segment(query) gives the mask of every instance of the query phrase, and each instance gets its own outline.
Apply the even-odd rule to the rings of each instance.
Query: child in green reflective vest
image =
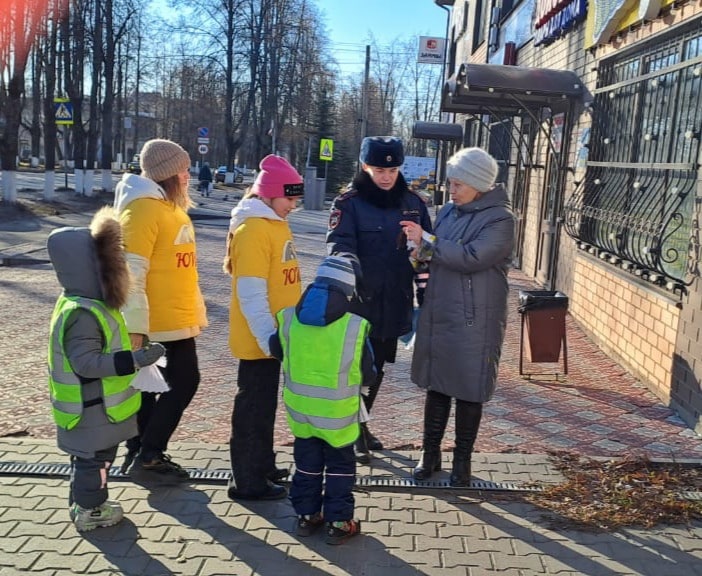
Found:
[[[136,414],[141,404],[140,392],[132,387],[132,381],[138,369],[156,362],[166,351],[161,344],[153,343],[133,352],[125,323],[119,309],[125,302],[129,288],[129,277],[122,245],[121,227],[110,208],[104,208],[96,214],[89,228],[59,228],[50,234],[47,243],[48,253],[63,291],[56,304],[51,321],[48,362],[50,395],[53,415],[57,425],[57,446],[71,456],[70,518],[80,532],[113,525],[122,520],[123,512],[118,503],[108,501],[107,477],[120,442],[136,435]]]
[[[307,536],[326,523],[326,541],[330,544],[339,544],[360,532],[360,521],[354,519],[354,497],[352,491],[355,481],[356,463],[353,447],[360,433],[361,389],[373,382],[375,375],[372,350],[368,338],[370,326],[367,320],[347,311],[355,289],[355,276],[351,260],[338,256],[331,256],[324,259],[317,272],[315,280],[306,290],[297,306],[283,309],[277,314],[278,330],[270,339],[271,353],[282,361],[285,383],[283,395],[289,425],[295,437],[294,446],[295,469],[289,496],[297,515],[297,535]]]

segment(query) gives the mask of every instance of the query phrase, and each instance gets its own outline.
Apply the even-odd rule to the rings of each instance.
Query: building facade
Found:
[[[436,4],[449,5],[444,95],[442,101],[443,120],[463,125],[463,145],[482,145],[498,159],[517,217],[516,265],[546,289],[562,291],[569,296],[569,312],[602,348],[680,415],[688,425],[702,433],[702,286],[699,279],[700,231],[700,140],[702,136],[702,5],[658,0],[569,0],[443,0]]]

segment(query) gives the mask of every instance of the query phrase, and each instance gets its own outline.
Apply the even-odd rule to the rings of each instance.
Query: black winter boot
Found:
[[[362,399],[369,414],[370,414],[375,400],[384,377],[384,371],[379,370],[374,381],[369,388],[367,394],[362,396]],[[368,450],[382,450],[383,448],[382,442],[369,431],[366,423],[361,423],[361,431],[365,438],[365,443]]]
[[[359,437],[354,446],[355,457],[358,464],[370,464],[372,456],[370,450],[382,450],[383,446],[380,440],[369,431],[366,423],[361,423],[361,429]],[[368,387],[368,393],[361,396],[367,411],[370,414],[373,405],[381,384],[384,377],[384,373],[381,368],[377,373],[376,377],[372,384]]]
[[[367,410],[370,413],[375,400],[379,391],[381,385],[384,378],[384,370],[379,370],[373,383],[368,387],[368,391],[367,395],[363,398]]]
[[[365,465],[370,464],[371,460],[371,455],[369,449],[367,445],[365,436],[361,429],[359,436],[354,445],[354,455],[357,463]]]
[[[361,430],[361,434],[365,437],[365,441],[366,445],[369,450],[382,450],[383,446],[382,442],[376,437],[372,434],[368,428],[367,423],[360,423]]]
[[[421,481],[429,479],[435,471],[441,471],[441,452],[440,447],[451,409],[451,398],[440,393],[429,391],[426,395],[424,417],[423,449],[420,461],[413,471],[413,476],[415,480]]]
[[[471,485],[471,460],[474,444],[477,437],[482,415],[482,403],[469,402],[456,399],[456,437],[452,470],[450,478],[450,485],[456,487],[466,487]]]

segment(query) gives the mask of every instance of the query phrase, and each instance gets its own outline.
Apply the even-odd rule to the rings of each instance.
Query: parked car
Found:
[[[227,169],[227,166],[219,166],[215,172],[214,177],[215,182],[225,183],[226,172],[234,172],[234,183],[242,183],[244,176],[243,172],[237,168]]]
[[[141,174],[140,159],[140,154],[135,154],[132,159],[127,165],[127,172],[135,174]]]

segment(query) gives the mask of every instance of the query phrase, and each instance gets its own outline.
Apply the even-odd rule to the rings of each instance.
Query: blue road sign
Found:
[[[68,99],[56,98],[54,101],[55,121],[57,125],[73,125],[73,118],[72,103]]]
[[[208,137],[209,131],[210,130],[206,127],[199,127],[198,130],[198,137],[203,138],[204,138]]]

